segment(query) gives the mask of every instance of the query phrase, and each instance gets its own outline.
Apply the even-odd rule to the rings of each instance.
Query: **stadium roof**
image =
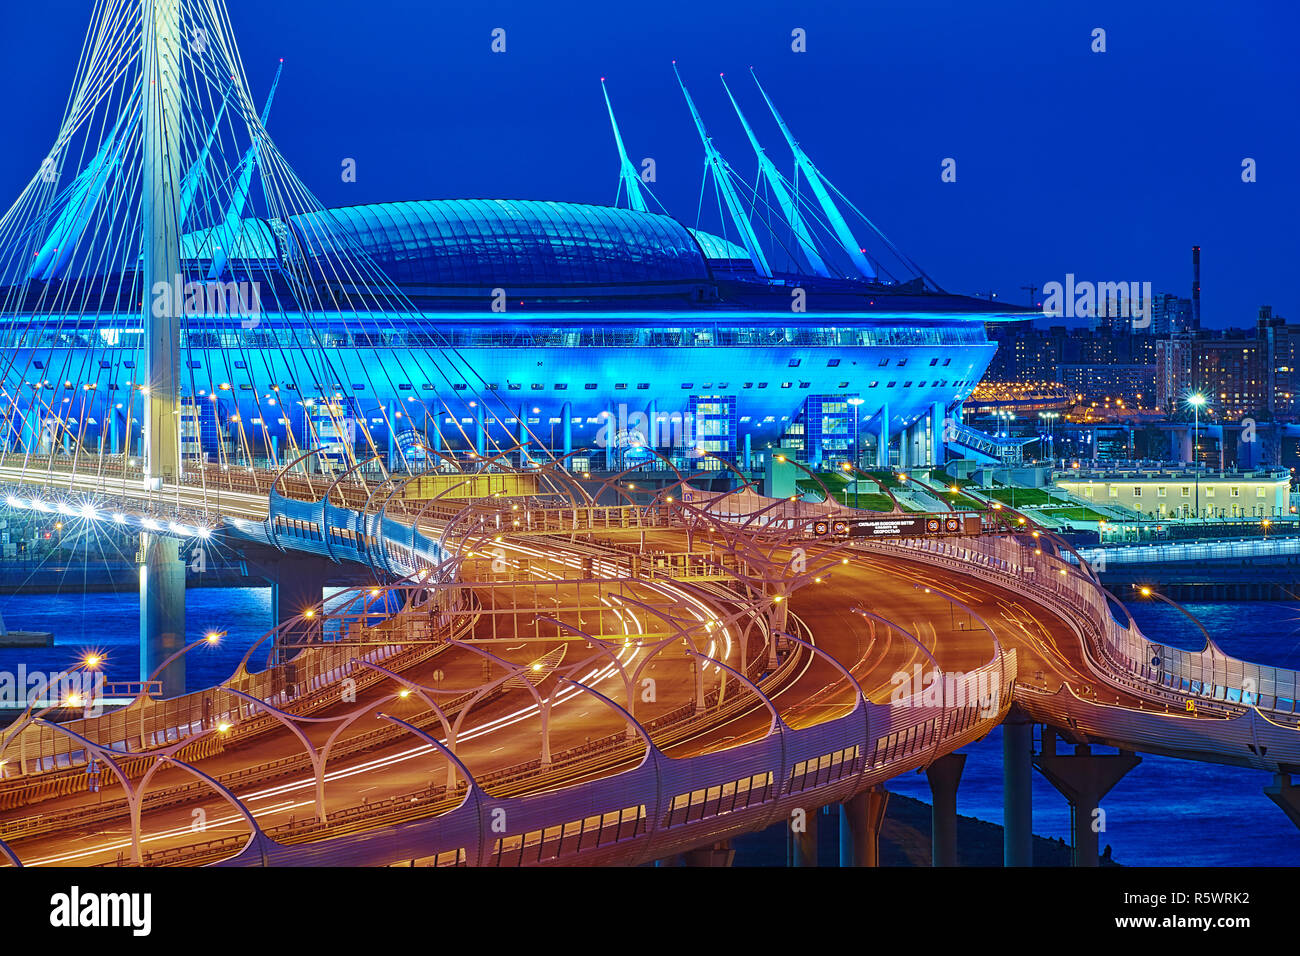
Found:
[[[709,281],[710,275],[701,246],[689,229],[667,216],[603,206],[548,201],[475,199],[414,201],[346,207],[294,216],[290,221],[299,242],[317,260],[329,258],[330,250],[345,245],[351,253],[363,252],[393,281],[403,286],[496,287],[544,287],[584,285],[659,285]],[[327,275],[329,266],[318,262]]]

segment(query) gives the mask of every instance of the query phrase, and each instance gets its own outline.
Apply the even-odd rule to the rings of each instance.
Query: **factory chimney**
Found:
[[[1201,326],[1201,285],[1200,262],[1200,246],[1195,244],[1192,248],[1193,281],[1192,290],[1192,311],[1191,324],[1193,330],[1199,330]]]

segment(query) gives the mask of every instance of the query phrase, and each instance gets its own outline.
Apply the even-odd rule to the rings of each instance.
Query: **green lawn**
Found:
[[[1031,488],[995,488],[984,492],[990,497],[1005,504],[1015,507],[1046,504],[1063,499],[1061,499],[1048,493],[1041,489]]]
[[[1053,508],[1037,509],[1036,513],[1045,513],[1059,519],[1077,521],[1098,521],[1107,520],[1104,516],[1090,509],[1082,507],[1063,507],[1059,508]]]

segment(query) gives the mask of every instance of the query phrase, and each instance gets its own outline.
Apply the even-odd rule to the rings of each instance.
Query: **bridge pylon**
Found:
[[[144,468],[150,490],[162,491],[162,482],[180,480],[180,355],[179,326],[183,305],[171,291],[182,283],[178,202],[181,173],[181,0],[141,0],[142,4],[142,238],[142,313],[145,357],[144,410]],[[181,560],[176,539],[141,532],[140,602],[142,680],[185,643],[185,565]],[[163,697],[183,694],[186,686],[183,656],[161,673]]]

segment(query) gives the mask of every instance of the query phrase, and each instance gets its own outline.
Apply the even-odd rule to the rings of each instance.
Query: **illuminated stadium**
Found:
[[[521,200],[452,199],[321,208],[294,176],[265,133],[270,98],[259,115],[239,89],[212,89],[212,128],[174,164],[178,190],[154,201],[173,205],[184,230],[173,255],[175,283],[145,291],[140,222],[148,199],[123,171],[139,146],[136,90],[101,93],[89,111],[110,127],[92,160],[47,184],[40,173],[0,223],[0,342],[3,346],[6,453],[141,455],[147,389],[172,392],[180,461],[203,459],[233,466],[290,461],[304,455],[326,470],[373,460],[401,470],[508,449],[517,463],[564,456],[579,471],[623,469],[649,456],[698,467],[759,468],[775,448],[817,467],[853,458],[870,465],[916,465],[943,461],[945,441],[978,456],[984,437],[959,424],[960,410],[994,354],[983,323],[1006,316],[986,302],[943,292],[822,177],[759,88],[791,150],[793,178],[778,172],[736,104],[759,166],[761,186],[746,183],[719,154],[683,84],[719,209],[717,226],[707,231],[648,208],[653,196],[627,157],[617,123],[613,127],[621,165],[616,206]],[[181,360],[171,369],[150,358],[148,309],[175,314]]]

